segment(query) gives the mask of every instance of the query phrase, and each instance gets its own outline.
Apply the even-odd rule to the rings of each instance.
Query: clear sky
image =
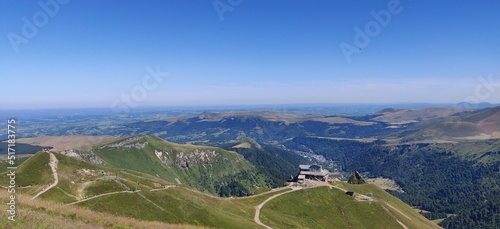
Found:
[[[165,0],[150,1],[44,0],[36,1],[2,0],[0,4],[0,109],[71,107],[99,107],[142,106],[307,103],[383,103],[404,102],[451,103],[473,100],[480,102],[500,102],[500,0],[479,1],[387,0],[368,1],[240,0],[173,1]],[[161,72],[150,76],[148,69]]]

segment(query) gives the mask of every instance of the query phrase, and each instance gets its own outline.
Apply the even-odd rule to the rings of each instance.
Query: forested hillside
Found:
[[[238,145],[231,144],[224,144],[222,147],[228,150],[232,150],[244,156],[244,158],[253,164],[262,172],[268,174],[269,179],[267,181],[268,185],[275,187],[282,186],[285,182],[289,181],[291,177],[295,177],[298,173],[298,165],[309,163],[308,160],[291,151],[270,145],[263,144],[259,144],[255,141],[246,139],[240,145],[244,144],[248,147],[238,147]]]
[[[447,150],[432,144],[392,145],[384,145],[380,142],[364,143],[353,141],[342,141],[312,138],[295,138],[287,145],[296,147],[301,146],[310,148],[315,152],[340,163],[346,171],[356,171],[365,172],[374,177],[380,176],[394,179],[403,190],[402,192],[390,191],[395,195],[411,205],[435,214],[425,214],[430,217],[447,214],[454,214],[442,222],[441,226],[448,228],[493,228],[498,227],[497,221],[500,203],[500,163],[484,164],[462,159],[457,151]]]

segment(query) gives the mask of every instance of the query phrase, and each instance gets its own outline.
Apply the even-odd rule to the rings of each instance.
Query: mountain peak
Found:
[[[233,146],[232,148],[254,148],[261,149],[262,147],[258,142],[251,138],[245,137],[247,138],[243,138],[241,142],[238,144]]]

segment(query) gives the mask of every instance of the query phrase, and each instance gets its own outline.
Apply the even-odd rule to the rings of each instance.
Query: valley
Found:
[[[60,130],[18,139],[25,156],[19,160],[16,183],[21,207],[30,209],[32,216],[24,218],[24,223],[32,222],[47,214],[40,205],[85,212],[91,211],[98,215],[110,214],[120,221],[96,220],[84,213],[64,216],[81,225],[117,228],[127,225],[155,225],[159,227],[261,228],[313,228],[319,226],[327,228],[450,228],[466,224],[472,227],[494,228],[499,205],[497,198],[500,182],[500,140],[496,134],[500,128],[497,121],[500,114],[498,107],[476,110],[442,109],[436,108],[421,110],[391,109],[360,116],[347,116],[311,114],[291,114],[257,111],[229,112],[225,113],[207,112],[143,120],[139,119],[111,126],[100,126],[94,136],[85,136],[77,121],[70,135],[58,135]],[[306,186],[295,183],[299,164],[318,164],[328,169],[335,182],[331,183],[311,181]],[[344,182],[355,170],[374,184],[351,185]],[[6,187],[8,176],[1,176],[0,186]],[[355,192],[354,197],[343,194],[348,190]],[[59,216],[53,216],[54,222],[62,224]],[[23,227],[23,219],[13,227]],[[429,221],[438,219],[439,225]]]

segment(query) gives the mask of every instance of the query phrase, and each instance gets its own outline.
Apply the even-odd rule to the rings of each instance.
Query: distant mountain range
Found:
[[[274,195],[272,189],[288,193],[265,206],[260,219],[273,227],[282,224],[294,227],[301,225],[313,225],[310,220],[328,228],[328,222],[322,218],[340,216],[344,210],[350,212],[348,221],[363,228],[372,228],[370,221],[383,228],[377,219],[392,217],[391,225],[412,228],[434,228],[413,209],[394,200],[388,205],[383,200],[394,198],[370,185],[351,186],[341,182],[336,185],[299,192],[282,186],[297,174],[298,164],[319,164],[330,170],[337,179],[346,179],[356,170],[364,177],[392,179],[401,189],[387,191],[418,209],[429,219],[439,219],[444,228],[455,228],[464,225],[480,228],[495,227],[494,212],[500,211],[500,203],[496,197],[500,191],[500,106],[476,109],[463,105],[454,107],[411,109],[396,107],[382,108],[370,114],[353,116],[310,114],[306,112],[289,113],[265,111],[200,112],[166,116],[156,113],[130,118],[117,114],[119,121],[110,121],[108,116],[85,116],[30,120],[23,131],[36,130],[30,134],[41,137],[17,139],[20,153],[28,156],[19,160],[19,193],[27,199],[34,197],[83,207],[93,211],[113,213],[137,219],[142,224],[144,219],[169,223],[231,228],[241,224],[253,229],[260,226],[253,220],[255,207]],[[369,192],[378,200],[366,205],[345,198],[338,188],[351,189],[360,192],[358,198],[367,199]],[[47,152],[36,153],[43,149],[51,149],[59,163],[57,167],[59,181],[54,183],[51,167],[55,162]],[[128,211],[124,203],[140,203],[141,211]],[[298,206],[317,206],[318,211],[302,210]],[[0,150],[3,154],[8,146],[3,141]],[[8,184],[7,176],[2,176],[0,184]],[[415,220],[409,220],[397,211]],[[266,198],[258,196],[264,191]],[[6,161],[0,161],[3,169]],[[228,211],[220,209],[227,206]]]

